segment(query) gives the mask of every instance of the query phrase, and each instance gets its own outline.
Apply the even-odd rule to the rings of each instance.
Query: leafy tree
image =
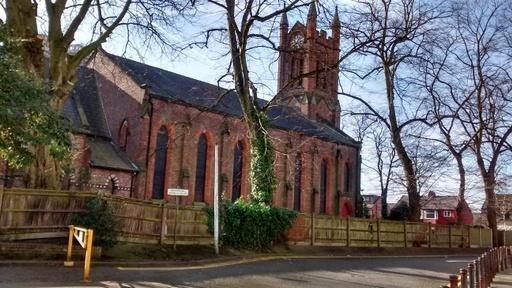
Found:
[[[31,147],[35,145],[42,145],[48,148],[48,153],[58,159],[62,159],[69,152],[70,142],[67,136],[70,127],[48,105],[48,95],[44,85],[23,71],[20,64],[21,59],[12,54],[19,47],[19,43],[8,38],[5,32],[4,25],[0,23],[0,153],[0,157],[6,160],[10,167],[18,168],[29,164],[34,160],[35,152]]]
[[[124,30],[127,36],[126,47],[134,47],[134,41],[140,40],[147,47],[157,43],[165,52],[173,46],[166,33],[174,28],[174,21],[187,7],[190,1],[170,0],[104,0],[79,0],[75,1],[59,0],[0,0],[0,9],[6,16],[7,33],[14,38],[22,41],[16,52],[20,56],[23,69],[48,84],[49,88],[47,101],[55,114],[61,111],[76,80],[76,73],[78,66],[108,39],[117,30]],[[29,187],[59,189],[59,177],[61,173],[61,162],[52,157],[51,148],[43,143],[33,143],[34,160],[27,172]],[[85,43],[76,43],[77,34],[88,34],[89,41]],[[43,31],[47,33],[44,37],[39,36]]]

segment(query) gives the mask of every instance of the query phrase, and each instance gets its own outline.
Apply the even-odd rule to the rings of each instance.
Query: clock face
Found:
[[[290,42],[290,46],[293,48],[297,49],[302,47],[304,43],[304,36],[301,34],[297,34],[293,36]]]

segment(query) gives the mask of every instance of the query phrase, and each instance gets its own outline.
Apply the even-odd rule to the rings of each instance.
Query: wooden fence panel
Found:
[[[403,233],[404,231],[402,222],[386,220],[381,220],[380,224],[381,234],[380,232],[381,238],[381,247],[404,247],[404,238]]]
[[[339,217],[321,215],[323,216],[315,216],[314,220],[315,222],[314,228],[315,230],[315,236],[314,240],[315,244],[320,245],[346,246],[346,236],[347,220]]]
[[[73,191],[31,190],[27,189],[8,189],[3,192],[0,213],[0,239],[25,239],[30,236],[21,237],[13,234],[28,233],[37,233],[42,234],[57,231],[66,232],[74,213],[78,213],[83,211],[87,199],[97,196],[96,194]],[[150,201],[124,198],[117,196],[104,196],[114,206],[114,215],[120,222],[120,241],[143,243],[159,243],[162,235],[162,201]],[[176,229],[177,238],[174,237],[174,207],[165,207],[167,232],[163,236],[165,243],[174,243],[174,239],[181,244],[212,243],[212,238],[207,229],[205,213],[199,207],[180,207]],[[62,235],[60,234],[48,234],[52,235]]]
[[[418,223],[408,222],[406,223],[407,227],[407,247],[428,247],[428,224],[424,223]]]

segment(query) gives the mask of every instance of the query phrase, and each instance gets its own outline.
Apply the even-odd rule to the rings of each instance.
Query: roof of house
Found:
[[[107,56],[122,69],[139,85],[146,85],[150,95],[166,98],[171,101],[193,106],[202,110],[206,110],[235,117],[243,117],[242,109],[238,98],[236,92],[219,87],[215,85],[191,78],[129,59],[104,52]],[[360,147],[360,143],[349,136],[341,130],[319,122],[311,120],[306,117],[294,108],[278,104],[271,104],[267,110],[270,127],[298,132],[329,141]],[[260,100],[260,105],[267,105],[268,101]]]
[[[87,135],[86,141],[91,153],[91,158],[90,165],[94,167],[106,168],[119,170],[138,171],[138,167],[134,163],[130,161],[126,154],[122,151],[112,142],[101,100],[98,94],[94,70],[84,67],[80,67],[77,72],[77,76],[78,80],[65,103],[61,114],[70,121],[75,132]]]
[[[422,209],[435,210],[456,210],[459,205],[459,196],[437,196],[433,192],[431,196],[430,193],[426,196],[422,196],[420,199],[420,204]]]
[[[363,198],[365,202],[365,203],[369,204],[373,204],[378,201],[381,197],[382,196],[376,195],[361,195]]]

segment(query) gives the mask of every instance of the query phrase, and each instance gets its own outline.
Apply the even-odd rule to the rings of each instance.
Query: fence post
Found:
[[[452,248],[452,225],[449,224],[448,226],[449,240],[449,248]]]
[[[479,226],[479,242],[480,242],[479,244],[479,248],[482,248],[483,243],[482,242],[482,228],[483,227]]]
[[[160,236],[159,243],[160,245],[164,244],[165,239],[167,232],[167,217],[166,202],[162,203],[161,218]]]
[[[73,225],[69,225],[68,241],[67,252],[66,261],[64,262],[64,266],[68,267],[72,267],[74,264],[72,260],[72,256],[73,242],[74,237],[73,233],[74,227]]]
[[[432,244],[432,225],[429,221],[428,226],[428,248],[431,248]]]
[[[380,219],[377,219],[377,245],[380,249],[381,245],[381,224]]]
[[[89,229],[87,229],[86,249],[84,265],[84,270],[83,281],[85,282],[89,282],[90,280],[90,269],[92,253],[93,243],[93,230]]]
[[[471,248],[471,226],[467,225],[469,226],[465,226],[467,227],[467,238],[468,248]]]
[[[351,232],[350,221],[350,217],[347,217],[346,235],[347,242],[346,243],[347,247],[350,247],[351,243],[351,238],[350,236]]]
[[[469,263],[468,268],[469,286],[469,288],[475,288],[475,265],[473,263]]]
[[[465,268],[461,269],[460,270],[460,274],[461,278],[460,285],[461,288],[468,288],[468,273],[467,269],[463,269]]]
[[[407,244],[407,222],[405,221],[403,222],[403,226],[404,242],[404,247],[406,247],[406,249],[408,245]]]
[[[2,179],[0,179],[0,181],[1,183],[2,182],[1,184],[0,182],[0,223],[1,223],[1,221],[3,213],[2,214],[3,208],[3,203],[4,187],[3,182]]]

